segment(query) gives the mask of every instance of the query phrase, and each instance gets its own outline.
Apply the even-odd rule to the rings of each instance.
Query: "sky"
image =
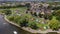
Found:
[[[55,1],[53,0],[0,0],[1,1]],[[54,0],[56,1],[60,1],[60,0]]]

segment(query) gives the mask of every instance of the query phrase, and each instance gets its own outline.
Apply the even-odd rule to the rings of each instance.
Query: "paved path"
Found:
[[[21,33],[20,29],[15,26],[12,25],[7,22],[3,19],[3,15],[0,15],[0,34],[15,34],[13,33],[17,34],[21,34],[20,31]]]

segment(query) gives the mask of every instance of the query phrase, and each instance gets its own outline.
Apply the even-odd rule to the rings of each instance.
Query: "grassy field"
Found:
[[[25,7],[20,7],[18,8],[10,8],[10,10],[14,10],[12,11],[19,10],[21,12],[23,12],[27,10],[27,8]]]

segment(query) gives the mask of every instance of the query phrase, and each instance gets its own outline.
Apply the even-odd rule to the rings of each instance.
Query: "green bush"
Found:
[[[11,21],[14,21],[14,16],[10,16],[7,18]]]
[[[31,7],[30,3],[26,3],[25,5],[28,9],[29,8]]]
[[[60,25],[59,21],[54,18],[52,20],[48,22],[51,29],[56,30],[60,29],[59,28],[59,24]]]
[[[60,16],[56,16],[56,18],[59,22],[60,20]]]
[[[44,18],[47,19],[51,20],[53,17],[52,15],[44,15]]]
[[[5,9],[16,8],[21,7],[25,7],[25,5],[17,5],[13,6],[0,6],[0,9]]]
[[[23,26],[27,27],[28,25],[28,20],[24,17],[23,16],[20,20],[20,26],[23,27]]]
[[[21,17],[17,15],[15,16],[14,17],[14,22],[17,23],[18,23],[21,18]]]
[[[39,12],[39,17],[43,18],[41,17],[44,16],[40,13]]]
[[[25,26],[26,28],[28,25],[28,21],[30,17],[28,16],[30,15],[25,15],[21,16],[21,19],[19,21],[21,27]]]
[[[39,27],[38,28],[37,23],[38,22],[29,20],[28,26],[32,28],[33,29],[38,29]]]
[[[58,11],[55,11],[55,15],[58,16],[60,16],[60,10],[56,10]]]
[[[21,28],[22,27],[24,26],[27,27],[28,25],[28,21],[24,20],[20,23]]]
[[[12,11],[7,9],[8,10],[4,10],[5,15],[9,15],[12,14]]]
[[[51,15],[47,17],[49,18],[48,19],[50,20],[54,17]]]
[[[60,10],[57,10],[52,13],[56,18],[56,19],[60,21]]]
[[[60,6],[56,6],[58,7],[53,7],[52,10],[59,10],[60,8]]]

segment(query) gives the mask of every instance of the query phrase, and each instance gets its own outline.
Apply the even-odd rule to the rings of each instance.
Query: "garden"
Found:
[[[37,29],[46,30],[47,29],[58,30],[60,27],[60,14],[59,16],[60,12],[59,14],[60,10],[55,11],[57,12],[52,13],[52,17],[50,16],[48,16],[49,18],[47,18],[51,20],[45,20],[45,21],[46,22],[48,23],[42,23],[40,22],[43,22],[44,20],[43,18],[41,18],[33,17],[31,14],[21,13],[19,15],[15,13],[16,14],[11,15],[13,14],[7,16],[7,18],[11,21],[16,23],[22,27],[31,27],[31,28],[36,30]],[[47,16],[46,16],[46,17],[47,17]]]
[[[2,10],[1,9],[0,13],[4,13],[7,17],[6,18],[11,21],[21,26],[22,27],[30,27],[31,29],[38,30],[36,29],[45,30],[50,29],[55,30],[59,30],[60,28],[60,9],[58,10],[53,10],[55,11],[48,15],[46,13],[44,16],[41,14],[39,14],[40,17],[38,17],[34,16],[29,13],[25,13],[27,9],[27,7],[20,7],[18,8],[13,8]],[[42,19],[41,15],[42,16],[44,17]],[[35,13],[34,15],[36,15]],[[48,18],[47,19],[47,17],[48,17]]]

